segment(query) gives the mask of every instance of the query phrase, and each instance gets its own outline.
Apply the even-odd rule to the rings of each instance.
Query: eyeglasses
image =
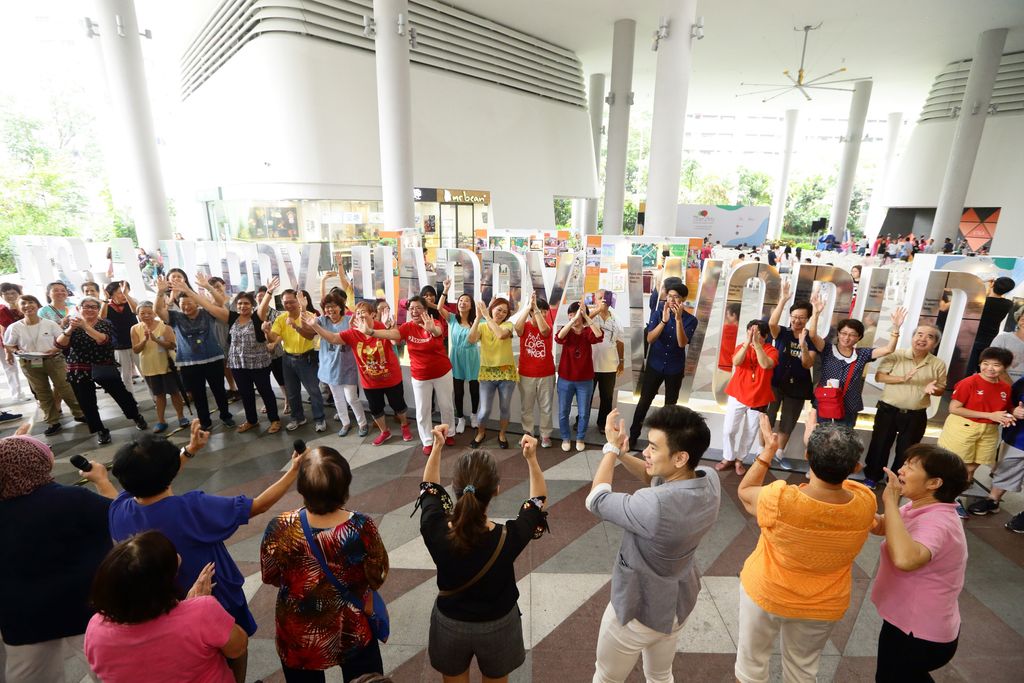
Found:
[[[87,305],[82,305],[80,308],[84,310],[99,310],[100,307],[96,305],[90,304],[85,304]]]

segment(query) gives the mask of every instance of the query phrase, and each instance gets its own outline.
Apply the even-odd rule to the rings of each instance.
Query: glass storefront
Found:
[[[384,230],[382,202],[369,200],[284,200],[272,201],[250,200],[214,200],[206,202],[210,238],[216,240],[329,242],[333,251],[346,252],[351,246],[376,244],[380,230]],[[439,247],[473,249],[475,231],[488,229],[491,224],[490,193],[486,191],[458,190],[439,188],[415,188],[414,199],[415,225],[423,230],[425,247],[431,250]]]

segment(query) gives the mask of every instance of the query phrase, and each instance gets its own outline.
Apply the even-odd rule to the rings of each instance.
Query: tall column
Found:
[[[843,237],[849,212],[859,153],[871,94],[872,84],[871,80],[856,81],[849,111],[847,132],[843,140],[844,144],[834,203],[832,209],[830,223],[831,232],[839,241]]]
[[[937,206],[931,237],[940,245],[947,236],[955,241],[987,116],[994,83],[1000,64],[1008,29],[1003,28],[985,31],[979,35],[969,74]]]
[[[375,28],[375,56],[384,228],[390,230],[413,227],[414,217],[413,195],[410,75],[408,26],[409,22],[408,0],[373,0]]]
[[[131,213],[134,220],[139,244],[148,251],[156,250],[159,241],[173,239],[151,112],[136,14],[133,0],[96,0],[95,7],[103,66],[117,126],[111,127],[122,147],[121,161],[126,167],[122,175],[130,180],[132,192]]]
[[[776,188],[774,192],[770,218],[769,235],[771,239],[779,239],[782,234],[788,189],[788,178],[799,112],[797,109],[788,109],[785,114],[785,135],[781,166],[776,183]]]
[[[588,106],[592,130],[594,150],[595,169],[599,176],[604,103],[605,95],[605,76],[602,72],[590,75],[588,95]],[[598,218],[598,200],[596,197],[584,200],[581,227],[582,234],[597,234]]]
[[[662,7],[662,25],[667,27],[667,34],[657,40],[657,61],[651,135],[644,234],[655,236],[675,236],[676,230],[681,161],[687,100],[692,61],[692,46],[691,29],[695,22],[696,12],[696,0],[665,0]]]
[[[622,19],[615,22],[614,27],[610,92],[608,96],[609,108],[609,120],[607,134],[607,148],[603,221],[603,233],[607,235],[621,235],[625,200],[625,174],[630,110],[633,94],[631,90],[636,22],[629,19]]]
[[[902,126],[903,116],[900,112],[889,113],[887,124],[886,148],[881,171],[872,190],[865,230],[865,234],[871,241],[878,236],[886,214],[885,194],[893,168],[893,163],[900,130]]]

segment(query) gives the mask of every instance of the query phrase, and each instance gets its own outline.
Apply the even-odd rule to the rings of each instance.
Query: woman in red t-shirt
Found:
[[[767,341],[770,333],[768,324],[761,320],[752,320],[747,324],[745,341],[736,348],[733,357],[733,375],[725,390],[729,397],[723,423],[723,460],[714,467],[720,471],[734,466],[737,474],[742,475],[746,470],[742,461],[752,447],[758,430],[759,417],[774,399],[771,381],[774,368],[778,362],[778,352],[772,344]]]
[[[521,317],[513,326],[519,338],[519,363],[521,407],[521,422],[524,434],[533,435],[535,411],[539,408],[541,448],[551,448],[551,435],[553,431],[555,384],[555,368],[553,359],[552,328],[556,312],[544,299],[537,299],[535,292],[531,297],[529,308],[526,315]]]
[[[325,340],[333,344],[345,344],[350,348],[356,360],[361,384],[366,396],[371,415],[381,433],[372,443],[379,446],[391,437],[384,414],[385,400],[391,406],[400,422],[404,441],[411,441],[412,437],[406,415],[407,407],[404,397],[401,367],[390,340],[383,337],[383,331],[387,330],[384,324],[374,319],[374,306],[366,301],[356,305],[352,327],[338,333],[327,330],[314,321],[309,321],[310,326]]]
[[[569,323],[561,328],[555,336],[556,342],[564,345],[559,361],[557,386],[559,401],[559,426],[563,452],[571,451],[569,417],[574,396],[576,400],[578,417],[576,433],[576,451],[585,451],[584,436],[589,423],[591,405],[594,389],[594,367],[591,346],[601,341],[603,332],[598,323],[589,317],[589,311],[581,300],[570,305],[568,312],[571,317]]]
[[[408,346],[417,419],[417,425],[425,456],[430,455],[433,440],[431,412],[432,398],[436,398],[442,424],[453,424],[454,417],[452,366],[448,356],[442,326],[428,313],[426,301],[420,295],[408,299],[407,308],[410,319],[397,328],[376,333],[378,337],[394,341],[405,340]],[[449,445],[454,445],[454,437],[448,437]]]

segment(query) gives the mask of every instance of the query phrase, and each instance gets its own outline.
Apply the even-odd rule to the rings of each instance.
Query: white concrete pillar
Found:
[[[621,235],[625,200],[625,175],[630,111],[633,95],[631,88],[634,53],[636,22],[630,19],[622,19],[615,22],[614,27],[610,92],[608,96],[609,110],[603,220],[603,235]]]
[[[979,35],[974,54],[940,193],[931,236],[940,246],[947,237],[955,242],[985,123],[991,98],[993,85],[999,68],[1008,30],[1004,28],[985,31]]]
[[[602,72],[590,75],[588,95],[588,108],[590,116],[594,149],[594,158],[595,168],[599,178],[601,145],[603,122],[603,112],[605,101],[605,76]],[[582,234],[597,234],[598,220],[598,197],[584,200],[582,209],[581,230]]]
[[[788,109],[785,114],[785,134],[781,165],[777,179],[770,216],[769,235],[770,239],[779,239],[782,235],[786,203],[788,192],[788,178],[799,113],[798,109]]]
[[[843,140],[843,149],[835,197],[830,220],[830,232],[840,241],[843,237],[849,212],[860,147],[863,136],[872,86],[870,79],[856,82],[851,100],[847,132]]]
[[[879,233],[885,218],[887,205],[885,199],[885,195],[894,165],[894,160],[897,143],[903,120],[902,112],[893,112],[888,115],[887,126],[886,147],[882,166],[871,195],[865,230],[865,234],[872,242]]]
[[[692,62],[692,45],[691,30],[696,18],[696,0],[664,0],[659,29],[664,25],[667,35],[657,38],[657,61],[651,135],[644,234],[651,236],[675,236],[679,193],[680,171],[687,101]]]
[[[385,230],[413,228],[414,217],[410,77],[408,29],[410,25],[408,0],[373,0],[375,28],[375,53],[382,195]]]
[[[91,18],[97,24],[103,65],[111,103],[117,125],[111,127],[120,150],[119,160],[125,167],[121,175],[131,182],[131,214],[135,222],[139,245],[151,252],[157,249],[159,241],[173,239],[147,87],[137,19],[133,0],[95,0],[96,17]]]

